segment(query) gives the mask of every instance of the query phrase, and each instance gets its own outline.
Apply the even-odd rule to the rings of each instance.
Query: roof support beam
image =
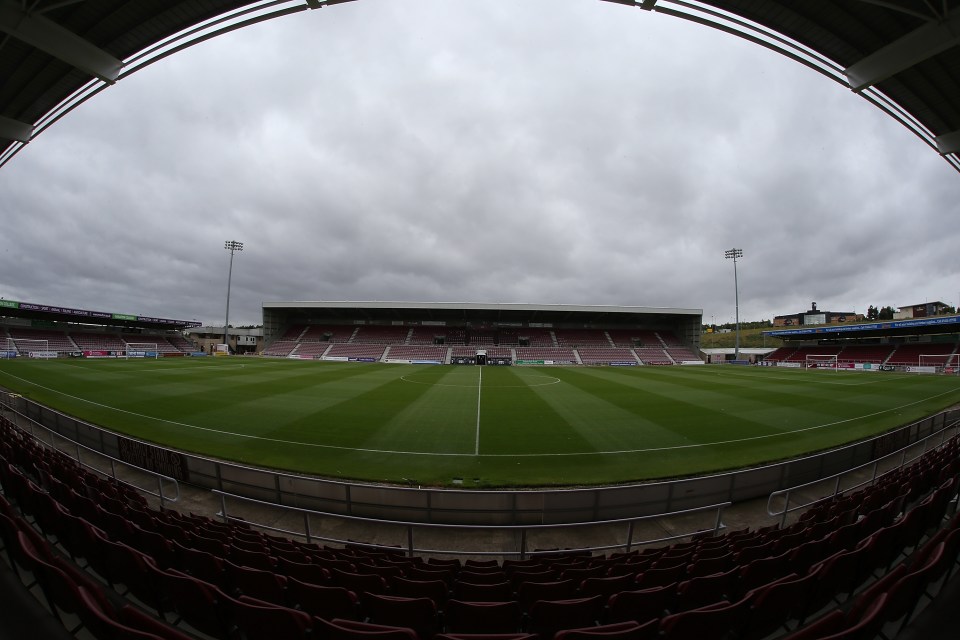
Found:
[[[123,65],[121,61],[70,31],[39,15],[21,10],[19,3],[6,0],[0,0],[0,30],[8,34],[108,83],[114,83],[118,77]]]
[[[943,155],[954,153],[960,154],[960,130],[959,130],[939,135],[935,139],[939,153]]]
[[[856,62],[845,70],[849,86],[855,91],[860,91],[937,54],[950,48],[960,45],[960,10],[955,10],[941,21],[931,22],[919,28]]]
[[[309,9],[317,9],[325,7],[325,6],[354,1],[355,0],[306,0],[306,4]]]
[[[644,10],[650,11],[654,9],[658,0],[603,0],[603,1],[638,7]]]
[[[30,141],[33,133],[33,126],[29,124],[16,120],[0,116],[0,139],[11,139],[20,142],[26,143]]]

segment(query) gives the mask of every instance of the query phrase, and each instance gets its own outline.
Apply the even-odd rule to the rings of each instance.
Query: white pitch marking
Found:
[[[482,388],[482,368],[478,368],[479,372],[478,383],[477,408],[476,429],[475,448],[474,455],[479,455],[480,427],[480,404]]]

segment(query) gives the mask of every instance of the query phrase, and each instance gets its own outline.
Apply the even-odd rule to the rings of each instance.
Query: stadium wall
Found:
[[[498,490],[464,490],[392,486],[319,479],[246,466],[180,452],[131,439],[71,417],[22,397],[9,397],[10,408],[59,435],[100,452],[193,485],[283,505],[341,515],[421,523],[502,526],[579,523],[647,516],[763,497],[777,491],[822,479],[870,462],[954,425],[960,418],[960,410],[942,412],[868,440],[797,459],[720,474],[638,484],[570,489]]]

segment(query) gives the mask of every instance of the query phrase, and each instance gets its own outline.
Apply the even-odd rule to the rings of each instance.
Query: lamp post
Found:
[[[227,345],[227,350],[229,354],[228,331],[229,319],[230,294],[232,275],[232,268],[234,253],[243,250],[243,243],[237,241],[231,240],[224,243],[224,248],[230,251],[230,259],[228,275],[228,282],[226,302],[226,313],[224,329],[224,344]]]
[[[739,301],[737,275],[737,259],[743,257],[743,253],[742,249],[731,249],[725,251],[725,259],[733,259],[734,263],[735,287],[735,349],[735,360],[739,362],[740,340],[739,309]]]

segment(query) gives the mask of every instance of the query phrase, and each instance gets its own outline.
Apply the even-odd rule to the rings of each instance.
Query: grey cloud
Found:
[[[912,135],[854,94],[771,52],[702,27],[608,3],[546,0],[477,4],[444,0],[399,3],[352,2],[244,29],[171,57],[105,91],[58,124],[0,171],[0,207],[6,213],[7,244],[0,253],[0,294],[10,298],[221,322],[226,282],[226,238],[246,243],[235,259],[231,317],[236,324],[257,323],[264,300],[351,299],[647,305],[703,308],[705,317],[733,317],[732,266],[722,251],[740,246],[741,318],[767,318],[806,307],[811,300],[841,308],[917,302],[920,298],[957,295],[955,250],[960,181],[953,170]]]

